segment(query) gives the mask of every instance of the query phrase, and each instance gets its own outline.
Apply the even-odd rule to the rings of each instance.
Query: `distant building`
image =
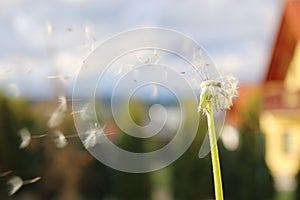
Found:
[[[266,156],[265,154],[266,163],[271,172],[275,182],[275,186],[278,192],[293,193],[296,187],[296,176],[299,172],[300,160],[300,1],[287,1],[285,5],[282,18],[275,43],[273,49],[264,84],[263,95],[263,106],[260,117],[260,125],[265,135],[266,143]]]

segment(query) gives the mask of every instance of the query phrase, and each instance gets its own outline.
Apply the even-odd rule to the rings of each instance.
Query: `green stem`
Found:
[[[211,150],[211,154],[213,171],[214,182],[215,196],[216,200],[223,200],[222,177],[221,179],[221,176],[220,163],[219,159],[217,142],[215,130],[214,120],[213,115],[213,111],[212,102],[209,102],[208,104],[208,108],[206,113],[207,117],[208,125],[209,137]]]

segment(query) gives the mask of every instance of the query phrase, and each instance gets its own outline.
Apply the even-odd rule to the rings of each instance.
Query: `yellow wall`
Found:
[[[285,86],[288,91],[293,92],[300,91],[300,42],[298,42],[295,49],[293,57],[290,63],[285,81]]]
[[[300,114],[294,113],[289,113],[286,111],[281,111],[263,111],[260,120],[261,128],[265,134],[266,138],[266,153],[265,157],[267,165],[269,168],[273,176],[296,176],[298,172],[300,164]],[[285,143],[289,145],[288,149],[285,148]]]

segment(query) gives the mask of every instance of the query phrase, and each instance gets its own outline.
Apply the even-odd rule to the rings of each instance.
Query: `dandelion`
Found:
[[[57,148],[64,148],[68,143],[65,136],[61,131],[57,130],[55,131],[54,132],[55,137],[54,141]]]
[[[56,127],[62,123],[64,116],[64,114],[67,110],[67,101],[65,96],[61,96],[60,98],[59,96],[59,106],[57,108],[50,117],[50,118],[47,123],[47,126],[50,128]]]
[[[232,99],[238,95],[237,88],[238,81],[234,77],[228,76],[230,77],[223,77],[221,81],[211,80],[207,80],[201,83],[201,87],[202,91],[200,97],[200,102],[198,108],[199,113],[201,111],[205,114],[207,114],[208,110],[208,106],[209,102],[211,102],[216,110],[223,110],[230,109],[233,103],[232,104]]]
[[[11,189],[10,187],[9,195],[11,196],[17,192],[23,185],[26,185],[34,183],[40,180],[41,178],[42,177],[38,177],[31,179],[27,180],[23,180],[18,176],[14,176],[8,180],[7,184],[10,185]]]
[[[215,129],[213,114],[214,108],[216,111],[229,109],[232,105],[232,99],[238,95],[237,88],[238,81],[234,77],[228,76],[230,77],[224,77],[219,80],[206,80],[201,83],[201,87],[202,91],[200,95],[200,100],[198,108],[198,111],[200,111],[207,116],[209,138],[211,149],[211,153],[214,179],[215,191],[216,200],[223,200],[223,194],[221,174],[216,136]]]

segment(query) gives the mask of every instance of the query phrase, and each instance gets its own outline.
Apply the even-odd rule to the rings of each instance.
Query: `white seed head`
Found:
[[[198,111],[202,111],[205,114],[207,111],[207,107],[209,102],[212,102],[214,107],[217,111],[220,110],[230,109],[233,103],[232,104],[232,99],[238,95],[238,90],[237,92],[238,87],[238,83],[237,79],[231,76],[227,76],[229,77],[223,77],[219,80],[207,80],[202,82],[200,86],[201,86],[202,91],[200,95],[200,100],[199,104]]]

